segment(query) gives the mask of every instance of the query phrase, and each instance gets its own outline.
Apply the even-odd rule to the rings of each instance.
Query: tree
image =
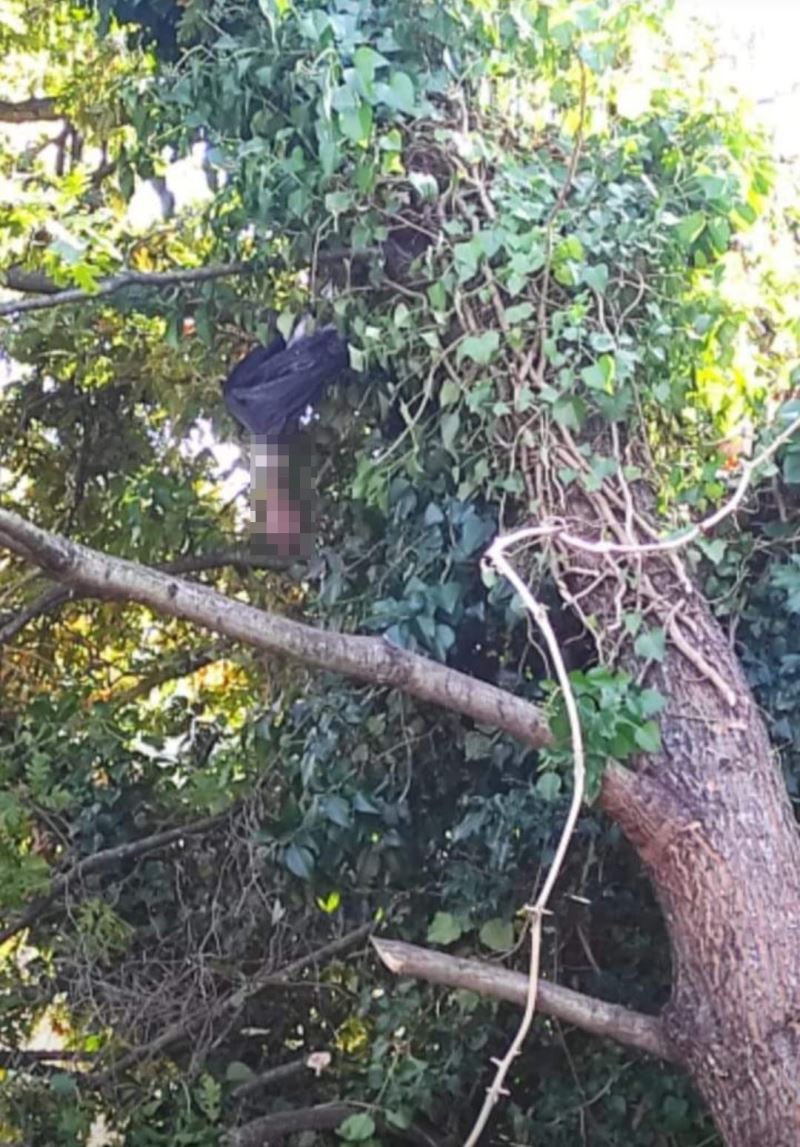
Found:
[[[2,717],[5,1043],[13,1073],[5,1121],[29,1140],[66,1142],[108,1118],[110,1089],[131,1143],[214,1142],[225,1125],[234,1144],[332,1126],[351,1140],[464,1136],[513,1025],[495,1001],[526,1002],[526,977],[463,958],[486,950],[520,961],[531,874],[548,863],[563,823],[572,766],[564,700],[574,695],[586,741],[589,801],[552,903],[557,928],[545,931],[538,1023],[510,1076],[511,1098],[495,1110],[497,1134],[528,1142],[544,1124],[553,1143],[620,1138],[693,1144],[710,1131],[677,1073],[643,1058],[633,1070],[598,1034],[676,1065],[696,1084],[726,1144],[791,1144],[797,1137],[798,838],[757,705],[724,627],[742,617],[748,662],[793,603],[793,444],[769,456],[775,409],[792,397],[798,333],[775,241],[792,239],[765,142],[699,88],[695,58],[678,57],[651,5],[257,4],[189,4],[175,31],[183,52],[173,67],[130,36],[48,5],[49,38],[20,12],[3,26],[7,51],[52,54],[51,88],[3,91],[7,106],[62,115],[80,146],[50,159],[36,128],[21,155],[9,142],[2,161],[28,198],[8,208],[3,251],[13,378],[2,391],[3,697]],[[231,541],[242,525],[235,503],[223,504],[213,438],[228,434],[215,379],[251,337],[288,329],[308,302],[347,328],[356,379],[330,398],[308,438],[321,477],[318,552],[310,564],[283,565]],[[201,136],[219,180],[213,200],[137,233],[125,211],[135,185],[155,173],[165,140],[183,157]],[[521,528],[514,566],[549,606],[571,675],[567,691],[556,684],[513,586],[480,562],[491,538]],[[64,1032],[55,1076],[29,1044],[42,1021]],[[288,1116],[259,1090],[303,1080],[314,1092]],[[646,868],[670,938],[672,994],[658,913],[609,816]],[[737,444],[746,423],[766,427],[758,469]],[[393,984],[366,955],[369,934],[388,969],[418,978]],[[717,509],[714,532],[685,529]],[[551,971],[580,964],[567,989]],[[794,719],[792,694],[773,710]]]

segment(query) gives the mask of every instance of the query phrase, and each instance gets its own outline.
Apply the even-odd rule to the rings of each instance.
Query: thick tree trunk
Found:
[[[650,682],[669,699],[662,721],[662,751],[635,773],[616,767],[608,772],[602,794],[603,806],[624,830],[650,872],[670,933],[674,977],[672,998],[664,1017],[670,1039],[706,1100],[728,1147],[796,1147],[800,1142],[800,841],[784,786],[759,713],[736,658],[704,602],[695,596],[678,616],[693,645],[736,691],[736,706],[732,709],[717,688],[672,647]]]

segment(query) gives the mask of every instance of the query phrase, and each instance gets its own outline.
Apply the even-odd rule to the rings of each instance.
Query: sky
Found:
[[[798,44],[800,40],[800,0],[677,0],[676,9],[681,14],[696,14],[711,24],[724,57],[720,66],[728,79],[742,94],[754,100],[761,115],[774,132],[779,155],[784,158],[800,158],[800,68],[798,64]]]

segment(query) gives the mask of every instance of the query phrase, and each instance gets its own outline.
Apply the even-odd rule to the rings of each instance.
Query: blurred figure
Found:
[[[222,386],[227,410],[251,433],[251,492],[254,543],[261,549],[279,556],[305,556],[310,552],[312,539],[312,491],[310,451],[302,438],[291,443],[302,417],[319,398],[325,387],[349,365],[348,348],[333,326],[309,335],[304,334],[304,324],[299,324],[288,343],[280,336],[268,346],[256,346],[233,370]]]

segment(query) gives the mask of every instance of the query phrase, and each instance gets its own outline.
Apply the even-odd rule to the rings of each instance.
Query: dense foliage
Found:
[[[678,524],[720,502],[731,482],[721,447],[763,422],[791,392],[800,331],[789,298],[788,225],[764,140],[701,87],[695,56],[667,35],[661,10],[635,0],[477,2],[218,0],[90,7],[5,0],[0,15],[8,101],[40,88],[69,119],[2,135],[1,267],[91,291],[124,267],[145,273],[244,262],[245,272],[158,289],[144,286],[10,319],[3,340],[11,364],[0,397],[2,503],[79,541],[151,564],[177,562],[230,594],[324,627],[385,634],[392,641],[551,705],[556,730],[562,720],[547,666],[508,587],[481,573],[480,555],[497,529],[557,511],[573,485],[595,494],[613,477],[649,475],[663,516]],[[3,1138],[15,1142],[79,1144],[102,1117],[131,1147],[216,1144],[222,1129],[261,1112],[337,1098],[368,1105],[342,1132],[351,1140],[462,1136],[515,1016],[477,997],[388,979],[361,946],[256,991],[257,982],[372,919],[394,936],[521,963],[519,910],[551,852],[562,818],[570,768],[562,745],[543,755],[402,696],[278,664],[137,608],[55,598],[17,562],[0,558],[0,863],[2,916],[14,921],[59,872],[101,851],[186,826],[183,839],[71,878],[1,949],[0,1045],[21,1050],[55,1037],[68,1052],[55,1070],[12,1056],[1,1100]],[[318,551],[311,563],[191,562],[229,550],[245,530],[243,506],[222,475],[218,442],[236,437],[221,405],[218,378],[250,339],[289,328],[307,305],[348,331],[354,369],[306,434],[320,482]],[[684,1078],[664,1066],[540,1019],[493,1131],[498,1141],[710,1145],[714,1134]],[[589,993],[655,1012],[669,991],[667,943],[645,879],[617,830],[588,808],[546,926],[545,974]],[[784,611],[799,609],[791,515],[796,459],[790,452],[761,491],[756,514],[697,546],[691,558],[739,639],[797,786],[797,644]],[[663,656],[664,634],[645,609],[626,611],[619,634],[600,631],[585,598],[576,621],[559,608],[559,567],[549,552],[529,560],[575,671],[595,790],[605,761],[656,748],[659,698],[641,691],[614,661],[624,636],[648,659]],[[177,158],[206,196],[140,226],[129,204]],[[252,1074],[312,1051],[330,1052],[331,1066],[237,1098]],[[114,15],[149,27],[120,30]]]

